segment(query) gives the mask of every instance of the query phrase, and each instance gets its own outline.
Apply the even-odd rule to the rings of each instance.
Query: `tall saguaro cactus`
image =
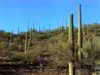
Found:
[[[80,51],[82,47],[82,25],[81,20],[82,22],[81,13],[81,4],[79,4],[78,7],[78,49],[79,47],[78,54],[78,61],[81,62],[82,60],[81,55],[81,51]]]
[[[72,44],[73,40],[73,14],[70,14],[69,25],[69,42],[71,42]]]
[[[72,53],[70,54],[72,55],[71,58],[74,58],[74,41],[73,28],[73,14],[70,15],[69,24],[70,22],[69,27],[69,37],[70,49]],[[74,66],[73,68],[74,62],[73,64],[73,59],[70,59],[69,64],[69,75],[75,75],[74,70]]]
[[[77,52],[78,56],[78,63],[80,64],[80,68],[78,70],[78,75],[81,75],[81,67],[82,57],[81,53],[82,45],[82,35],[83,37],[82,32],[82,25],[81,20],[82,22],[81,18],[82,20],[81,15],[81,4],[79,4],[78,7],[78,54]]]
[[[73,32],[74,34],[73,30],[74,32],[73,27],[73,14],[71,14],[70,17],[69,24],[70,22],[69,27],[69,42],[71,46],[72,53],[72,57],[74,57],[74,37]]]
[[[81,48],[82,48],[82,25],[81,20],[82,22],[81,11],[81,4],[79,4],[78,7],[78,47]]]

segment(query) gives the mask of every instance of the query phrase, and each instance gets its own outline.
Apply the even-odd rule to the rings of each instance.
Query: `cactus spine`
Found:
[[[70,15],[69,24],[70,22],[69,27],[69,42],[71,47],[70,48],[72,52],[72,58],[74,58],[74,42],[73,29],[73,14]],[[74,71],[73,62],[70,58],[69,65],[69,75],[75,75]]]

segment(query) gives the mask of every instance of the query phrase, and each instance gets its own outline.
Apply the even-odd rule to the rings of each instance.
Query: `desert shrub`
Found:
[[[100,62],[100,37],[98,37],[92,36],[92,38],[91,36],[89,40],[88,38],[88,40],[84,42],[82,52],[84,56],[85,59],[83,60],[87,63],[94,63],[99,60]]]
[[[10,57],[13,61],[17,62],[28,63],[32,63],[36,58],[37,60],[37,58],[40,54],[41,52],[39,47],[35,47],[35,49],[30,50],[25,53],[23,52],[17,52],[13,55]]]
[[[68,43],[66,43],[62,41],[58,41],[55,45],[51,43],[49,43],[49,49],[51,57],[52,63],[53,65],[57,66],[61,66],[66,64],[66,63],[70,58],[70,54],[71,54],[69,50],[67,49],[69,48]]]

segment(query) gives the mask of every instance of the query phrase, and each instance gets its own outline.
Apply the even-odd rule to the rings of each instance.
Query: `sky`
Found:
[[[34,26],[37,30],[38,30],[40,26],[40,30],[48,29],[50,25],[51,30],[52,29],[57,28],[59,26],[68,26],[69,22],[69,16],[72,12],[74,15],[74,26],[78,27],[77,26],[77,19],[78,21],[77,15],[78,17],[77,13],[77,9],[79,2],[82,6],[82,24],[89,24],[93,23],[97,22],[95,23],[100,23],[100,0],[0,0],[0,29],[4,30],[9,32],[13,30],[15,34],[16,32],[17,34],[18,26],[21,32],[22,31],[27,31],[27,29],[28,23],[30,28]]]

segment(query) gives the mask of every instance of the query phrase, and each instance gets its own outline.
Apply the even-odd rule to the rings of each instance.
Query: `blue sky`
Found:
[[[16,34],[17,32],[18,26],[20,29],[20,31],[26,31],[27,29],[28,21],[29,19],[29,26],[32,27],[34,23],[34,27],[37,29],[38,29],[40,25],[42,31],[44,26],[45,29],[48,29],[49,25],[51,25],[51,29],[56,28],[59,26],[63,25],[64,26],[68,26],[69,17],[70,13],[73,13],[74,15],[74,25],[77,26],[77,7],[80,2],[82,6],[82,23],[84,24],[93,23],[95,22],[100,23],[100,0],[0,0],[0,29],[2,29],[6,31],[11,31],[13,30]]]

